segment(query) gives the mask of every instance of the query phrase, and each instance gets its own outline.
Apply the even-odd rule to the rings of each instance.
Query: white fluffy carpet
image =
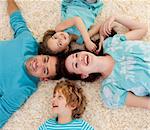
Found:
[[[87,83],[82,86],[84,90],[88,100],[87,108],[83,116],[84,119],[94,126],[95,130],[150,130],[150,110],[147,110],[135,108],[129,108],[125,107],[121,109],[115,110],[111,110],[104,107],[101,100],[99,96],[100,81],[92,83]],[[47,83],[40,83],[37,92],[33,94],[23,106],[15,113],[13,115],[3,129],[4,130],[36,130],[40,124],[52,116],[50,104],[50,100],[52,96],[53,89],[57,81],[50,81]],[[26,19],[28,26],[33,33],[36,38],[40,41],[45,31],[50,28],[53,29],[60,21],[60,0],[16,0],[16,1],[22,12],[25,19]],[[150,1],[148,0],[104,0],[105,6],[101,14],[97,17],[96,22],[100,22],[104,20],[112,14],[121,15],[128,15],[134,18],[139,21],[140,20],[148,23],[150,29]],[[9,20],[6,9],[6,0],[0,0],[0,40],[11,39],[12,37],[12,30],[10,29]],[[143,40],[150,41],[150,30],[149,30],[147,34]],[[124,28],[119,29],[120,32],[124,31]]]

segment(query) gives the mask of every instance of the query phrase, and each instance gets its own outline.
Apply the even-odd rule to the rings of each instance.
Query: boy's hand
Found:
[[[96,45],[90,40],[89,42],[85,43],[86,48],[90,51],[93,52],[97,51],[96,50]]]

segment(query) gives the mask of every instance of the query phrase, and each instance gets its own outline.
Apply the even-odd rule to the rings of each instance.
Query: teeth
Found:
[[[87,58],[88,58],[86,54],[85,58],[85,62],[86,66],[88,63]]]

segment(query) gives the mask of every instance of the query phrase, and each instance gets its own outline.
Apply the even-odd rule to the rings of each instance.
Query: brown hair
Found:
[[[62,57],[57,56],[57,62],[55,66],[56,70],[56,75],[54,76],[49,77],[48,79],[51,80],[57,80],[61,78],[62,78],[62,74],[60,72],[61,58]]]
[[[73,119],[80,118],[84,112],[85,110],[86,104],[87,104],[85,95],[83,93],[83,89],[76,84],[70,81],[66,80],[65,81],[61,81],[55,86],[53,94],[57,93],[55,92],[59,92],[61,91],[63,95],[64,95],[66,99],[67,105],[74,105],[76,106],[74,110],[72,112],[72,117]]]
[[[40,41],[39,54],[44,54],[48,55],[55,54],[55,52],[54,52],[48,48],[47,43],[50,38],[56,33],[54,30],[47,30],[44,34],[42,41],[41,43]]]
[[[66,50],[59,52],[52,51],[48,46],[47,43],[50,38],[56,33],[55,30],[47,30],[44,34],[42,41],[41,43],[40,41],[39,51],[38,49],[39,53],[39,54],[52,55],[57,55],[55,54],[60,55],[65,52],[66,52]]]

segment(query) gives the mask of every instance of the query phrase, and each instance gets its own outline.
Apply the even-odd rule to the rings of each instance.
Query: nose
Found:
[[[84,61],[82,55],[80,55],[77,57],[78,63],[83,64]]]
[[[37,63],[37,68],[40,69],[44,68],[45,64],[46,63],[40,62]]]

